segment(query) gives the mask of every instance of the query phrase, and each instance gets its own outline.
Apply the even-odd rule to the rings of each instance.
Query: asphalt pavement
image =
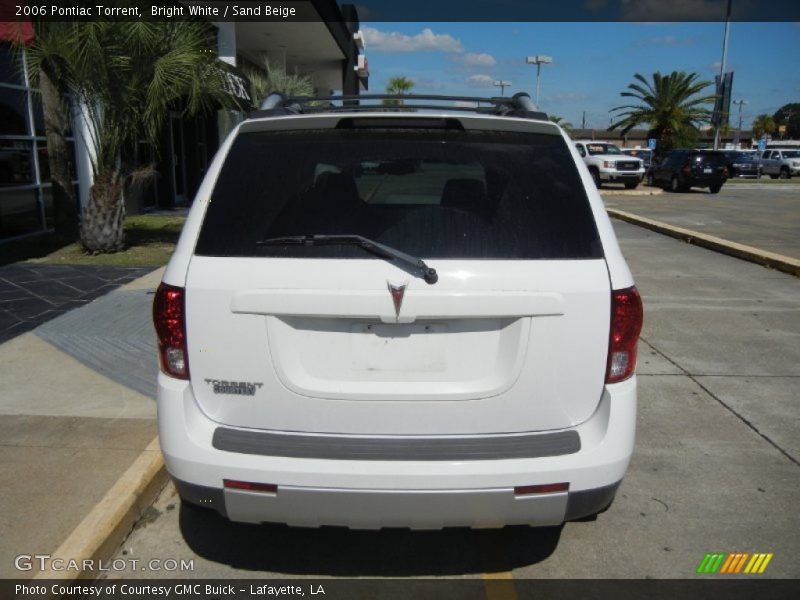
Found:
[[[543,529],[353,532],[334,529],[311,530],[233,524],[204,511],[181,507],[170,484],[117,554],[117,558],[193,560],[194,571],[120,571],[112,576],[168,577],[443,576],[462,578],[692,577],[705,552],[774,552],[765,577],[798,577],[800,470],[800,279],[615,221],[621,244],[644,298],[646,315],[639,362],[640,406],[637,446],[631,467],[613,506],[596,520]],[[52,553],[99,505],[146,453],[154,454],[156,357],[149,308],[160,274],[159,270],[68,311],[0,345],[0,496],[0,577],[29,577],[36,573],[15,571],[12,560],[18,553]],[[800,197],[782,186],[760,186],[754,190],[732,185],[717,196],[697,194],[604,198],[609,205],[624,201],[629,212],[660,211],[649,216],[699,229],[712,228],[715,235],[754,245],[772,240],[774,251],[792,252],[799,238],[794,206]]]
[[[275,525],[254,526],[230,523],[210,512],[181,506],[173,487],[169,485],[114,558],[137,559],[140,566],[152,559],[193,560],[193,570],[154,573],[129,566],[112,577],[416,577],[420,576],[546,578],[692,578],[706,552],[769,552],[775,554],[763,578],[798,578],[800,545],[800,406],[800,279],[709,251],[625,223],[615,222],[618,237],[646,305],[638,369],[640,405],[636,448],[630,468],[613,505],[596,519],[552,528],[510,528],[495,531],[447,530],[440,532],[381,531],[357,532],[331,528],[301,529]]]
[[[696,188],[684,193],[667,192],[653,196],[603,195],[607,207],[626,211],[674,225],[795,258],[800,260],[800,184],[737,183],[727,183],[718,194],[710,194],[706,189]],[[613,193],[610,188],[604,192]]]

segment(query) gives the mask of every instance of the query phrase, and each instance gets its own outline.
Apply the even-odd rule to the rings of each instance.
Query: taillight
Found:
[[[643,309],[640,295],[635,287],[611,291],[611,315],[609,349],[606,376],[606,383],[616,383],[624,380],[633,375],[636,366],[637,344],[643,321]]]
[[[683,165],[682,170],[684,174],[689,175],[691,174],[691,164],[687,162]]]
[[[729,176],[729,172],[727,166],[724,166],[722,171],[722,175],[724,178],[728,178]]]
[[[162,371],[167,374],[180,379],[189,379],[189,371],[186,341],[185,314],[185,292],[184,288],[162,283],[157,290],[153,305],[153,318],[158,340],[160,361]]]

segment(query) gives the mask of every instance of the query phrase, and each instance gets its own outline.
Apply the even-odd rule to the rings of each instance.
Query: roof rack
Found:
[[[339,95],[310,97],[287,97],[277,92],[272,92],[266,97],[259,109],[250,113],[249,118],[319,113],[382,112],[406,112],[420,110],[437,110],[458,111],[541,120],[548,120],[546,113],[538,110],[527,93],[520,92],[510,97],[485,97],[408,94],[403,95],[393,94]],[[393,104],[383,104],[385,100],[395,101]]]

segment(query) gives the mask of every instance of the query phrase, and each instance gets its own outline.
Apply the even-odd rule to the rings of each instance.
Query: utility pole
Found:
[[[741,141],[742,123],[743,119],[742,110],[743,105],[749,102],[746,100],[741,99],[739,100],[735,100],[731,103],[738,105],[738,126],[736,138],[734,141],[736,144],[741,145]]]
[[[742,109],[743,105],[748,103],[748,100],[739,100],[733,101],[733,105],[734,104],[738,105],[738,138],[741,139],[742,124],[743,120]]]
[[[728,0],[727,5],[726,20],[724,33],[722,59],[720,67],[720,85],[724,85],[724,76],[727,59],[727,50],[729,34],[732,0]],[[718,123],[715,127],[714,142],[713,149],[717,150],[719,147],[720,127]]]
[[[584,110],[582,114],[581,129],[585,129],[586,125],[586,113]]]
[[[539,107],[540,77],[541,64],[552,64],[552,57],[541,55],[537,55],[535,56],[529,56],[525,59],[527,64],[536,64],[537,68],[537,73],[536,94],[535,103],[538,109]]]
[[[493,84],[496,87],[500,87],[501,89],[501,96],[504,96],[504,91],[505,87],[508,87],[512,85],[512,82],[508,81],[497,80],[499,81],[494,81]]]

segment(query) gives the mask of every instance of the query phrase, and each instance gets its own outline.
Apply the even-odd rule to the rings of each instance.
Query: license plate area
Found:
[[[713,171],[712,168],[704,168],[703,171],[704,174],[712,174]]]
[[[448,325],[440,322],[418,322],[407,324],[388,324],[379,322],[353,323],[350,329],[352,336],[351,368],[357,371],[388,372],[440,372],[446,370],[446,357]]]

